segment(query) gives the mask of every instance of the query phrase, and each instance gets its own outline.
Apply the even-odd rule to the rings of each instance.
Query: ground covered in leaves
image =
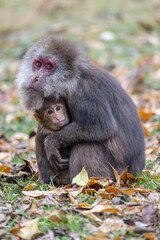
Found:
[[[160,237],[160,101],[160,27],[160,5],[159,0],[146,1],[122,0],[118,1],[114,0],[84,1],[70,0],[72,1],[30,0],[23,2],[19,0],[8,1],[0,0],[0,89],[0,239],[57,239],[88,239],[117,239],[147,239],[154,240]],[[32,116],[23,112],[20,106],[15,87],[14,80],[24,53],[33,42],[45,34],[54,34],[68,37],[77,41],[85,50],[91,58],[94,64],[104,67],[114,75],[132,98],[137,106],[144,130],[146,146],[146,168],[141,176],[134,177],[128,173],[126,168],[120,177],[115,169],[113,169],[116,181],[104,178],[89,178],[84,168],[79,175],[74,178],[72,185],[56,188],[51,180],[50,184],[41,185],[37,182],[38,176],[36,160],[34,152],[35,146],[35,135],[37,124]]]

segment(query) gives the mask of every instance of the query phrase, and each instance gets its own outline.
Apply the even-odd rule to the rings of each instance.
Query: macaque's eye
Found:
[[[47,63],[46,68],[48,70],[52,70],[53,69],[53,65],[51,63]]]
[[[36,61],[35,65],[37,65],[35,66],[39,68],[43,65],[42,64],[40,61]]]
[[[48,110],[48,115],[52,115],[53,114],[53,110]]]
[[[56,111],[60,111],[61,109],[61,107],[60,106],[56,106]]]

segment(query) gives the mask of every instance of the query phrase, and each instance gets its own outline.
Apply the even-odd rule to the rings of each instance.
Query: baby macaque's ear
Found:
[[[42,124],[42,122],[38,116],[38,113],[36,111],[33,115],[38,123]]]

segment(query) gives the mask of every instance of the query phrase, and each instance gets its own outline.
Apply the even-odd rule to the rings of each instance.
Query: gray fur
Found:
[[[16,81],[22,103],[25,109],[31,111],[42,108],[45,98],[52,97],[58,99],[63,97],[71,118],[71,123],[58,131],[50,134],[44,138],[44,160],[54,164],[57,160],[57,148],[71,146],[72,148],[69,163],[69,169],[70,179],[78,173],[84,165],[89,173],[89,176],[97,176],[101,175],[105,177],[113,177],[113,173],[109,163],[115,167],[120,174],[128,165],[129,172],[136,176],[137,171],[141,172],[145,165],[144,148],[144,137],[139,117],[135,105],[131,99],[118,83],[114,77],[104,70],[96,66],[92,65],[88,59],[73,42],[65,39],[48,37],[36,42],[30,49],[24,58],[18,75]],[[46,58],[50,57],[55,60],[57,67],[56,71],[51,75],[44,79],[43,88],[41,94],[32,91],[29,87],[31,79],[34,74],[32,67],[33,60],[39,56]],[[48,172],[45,169],[43,181],[46,182]]]

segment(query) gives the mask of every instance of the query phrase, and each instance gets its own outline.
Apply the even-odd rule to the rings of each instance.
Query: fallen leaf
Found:
[[[49,219],[53,222],[55,222],[53,223],[59,222],[63,219],[66,218],[66,215],[64,211],[56,209],[54,209],[54,211],[49,215]]]
[[[49,191],[41,191],[37,190],[33,191],[22,191],[23,194],[27,196],[34,197],[38,197],[47,196],[48,194],[52,194],[53,193],[57,195],[59,195],[63,193],[67,193],[66,190],[64,190],[60,188],[56,188],[55,190]]]
[[[84,167],[83,167],[80,173],[73,178],[72,180],[72,184],[77,184],[79,186],[86,186],[88,182],[88,174]]]
[[[74,188],[66,189],[67,192],[74,197],[76,197],[83,191],[83,187],[77,187],[79,188]]]
[[[5,152],[0,152],[0,160],[3,161],[7,162],[11,162],[12,158],[11,157],[11,153]]]
[[[148,233],[144,235],[144,238],[147,240],[157,240],[157,238],[155,234],[156,233]]]
[[[152,118],[153,114],[150,112],[146,112],[140,108],[139,108],[138,112],[141,119],[141,120],[145,122],[146,121],[150,120]]]
[[[113,238],[108,236],[107,234],[100,232],[95,232],[95,234],[94,235],[90,235],[85,238],[85,240],[112,240]],[[91,223],[90,226],[89,224],[87,229],[90,230],[91,228],[90,227]],[[92,230],[93,232],[97,230],[93,228]]]
[[[17,132],[19,133],[15,133],[13,136],[12,134],[11,141],[17,140],[18,141],[24,141],[28,140],[28,135],[23,133]]]
[[[120,189],[120,192],[125,194],[132,195],[136,192],[135,191],[134,188],[127,188],[129,189],[125,188],[127,189]]]
[[[89,210],[83,211],[82,214],[86,215],[90,213],[98,213],[107,212],[116,213],[121,211],[117,208],[114,208],[108,204],[100,204],[96,206]]]
[[[123,229],[124,230],[128,230],[129,228],[123,221],[123,219],[117,217],[113,217],[111,218],[105,219],[102,224],[99,228],[99,230],[105,233],[107,233],[117,230],[115,231],[119,231]]]
[[[39,231],[38,226],[39,220],[37,217],[36,219],[28,221],[21,225],[17,227],[11,229],[11,233],[20,238],[29,240],[36,239],[34,238],[40,234]]]
[[[1,172],[10,173],[10,170],[12,170],[12,167],[8,166],[4,164],[1,164],[0,166],[0,170]]]
[[[35,182],[29,182],[23,189],[23,191],[26,191],[31,190],[37,188],[38,188],[38,184]]]

